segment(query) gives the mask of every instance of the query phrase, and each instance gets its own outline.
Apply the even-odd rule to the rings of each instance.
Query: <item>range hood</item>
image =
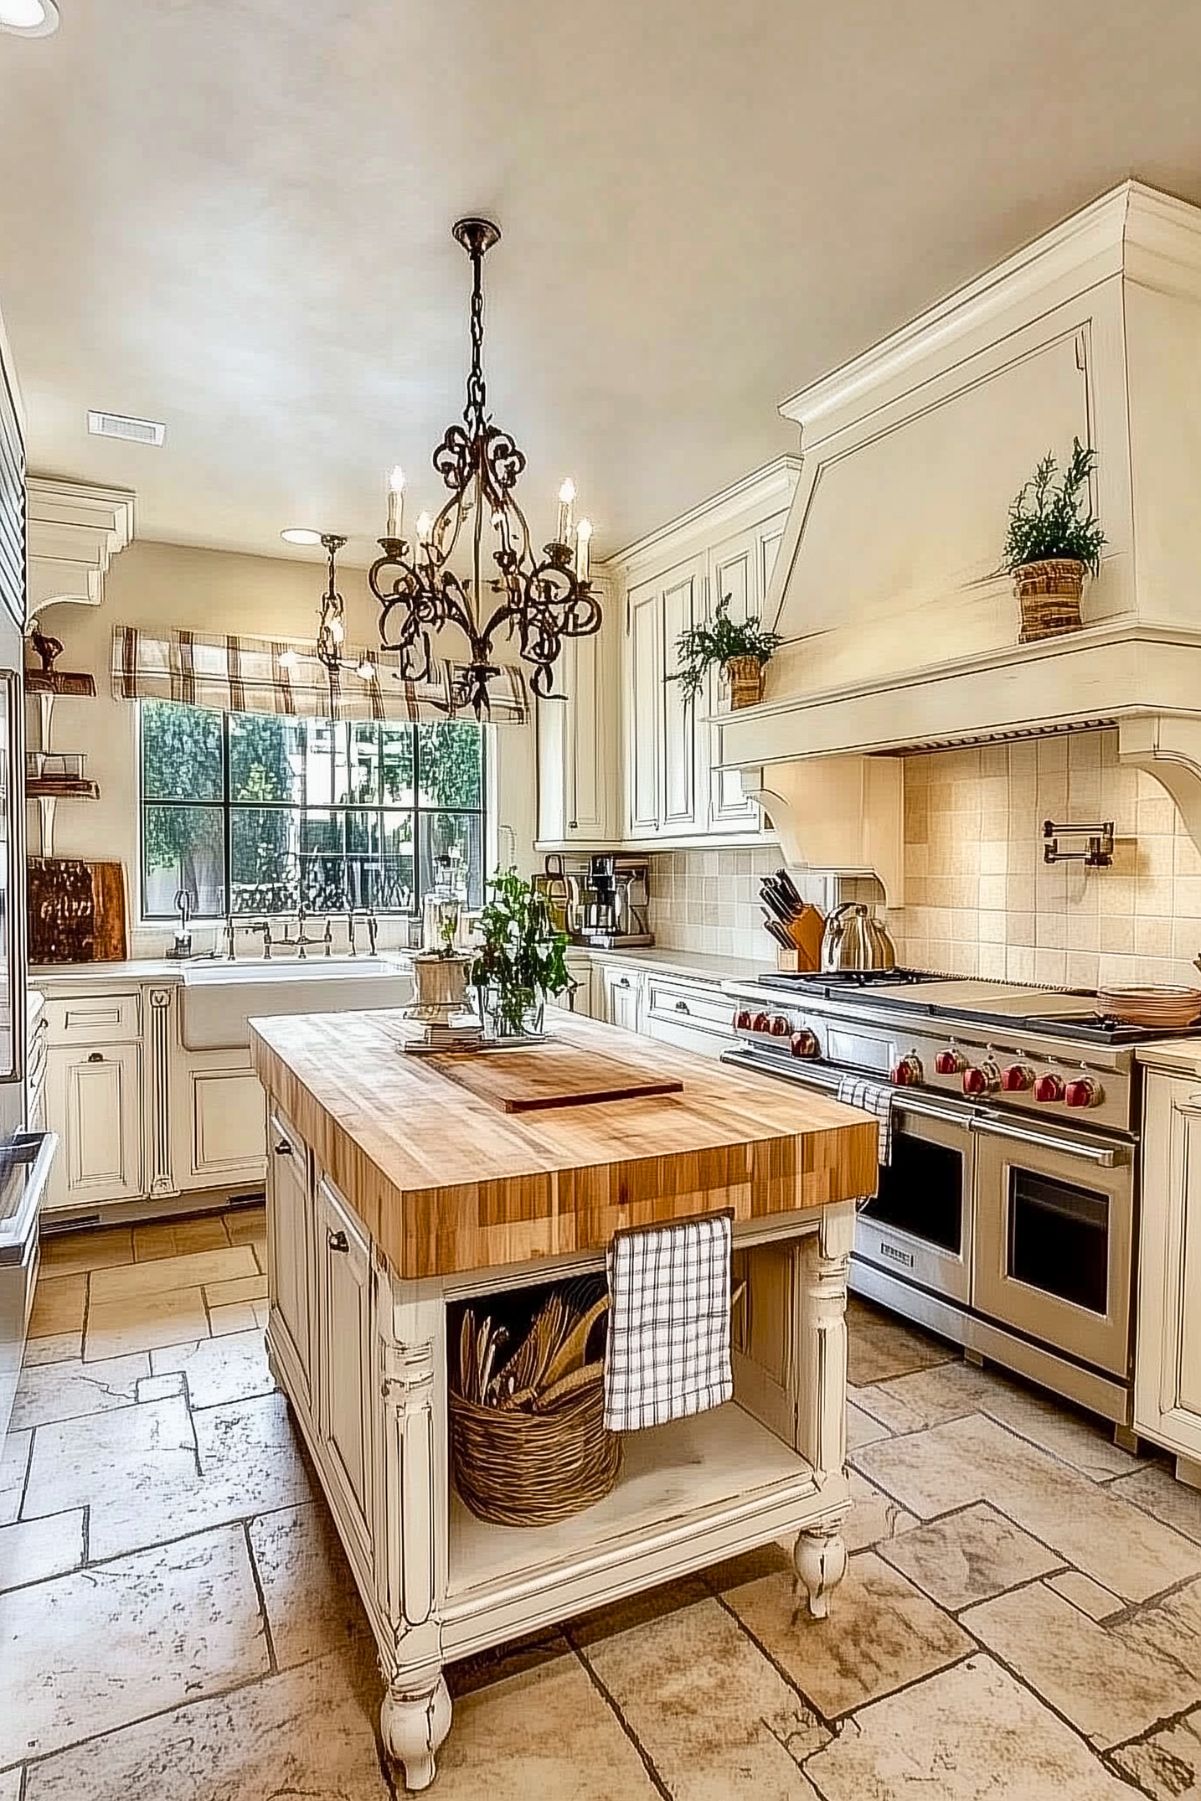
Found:
[[[878,874],[893,905],[901,902],[902,753],[1090,727],[1116,726],[1122,759],[1151,771],[1175,799],[1195,840],[1201,839],[1201,209],[1127,182],[843,368],[787,401],[781,411],[801,427],[801,473],[764,612],[786,641],[768,668],[765,701],[714,721],[721,761],[768,810],[790,862]],[[1076,436],[1098,451],[1093,501],[1109,539],[1098,578],[1085,588],[1083,632],[1021,646],[1010,580],[996,572],[1010,499],[1049,449],[1063,460]]]

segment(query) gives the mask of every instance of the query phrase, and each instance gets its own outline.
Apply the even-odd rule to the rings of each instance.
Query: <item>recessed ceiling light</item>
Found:
[[[51,0],[0,0],[0,30],[29,37],[42,37],[50,35],[58,29],[60,19],[57,5]]]
[[[280,532],[281,539],[289,544],[300,545],[316,545],[321,543],[321,535],[319,531],[308,528],[286,528]]]

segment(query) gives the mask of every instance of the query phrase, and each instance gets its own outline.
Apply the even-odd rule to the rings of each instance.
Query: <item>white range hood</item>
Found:
[[[802,468],[765,612],[786,641],[768,669],[765,701],[717,720],[722,761],[768,809],[790,862],[875,873],[896,905],[901,897],[901,760],[893,753],[1087,727],[1117,726],[1121,758],[1152,771],[1174,797],[1192,834],[1201,844],[1201,210],[1128,182],[781,408],[802,430]],[[1010,499],[1048,448],[1064,458],[1076,436],[1099,452],[1094,502],[1109,540],[1099,577],[1085,589],[1083,633],[1022,646],[1010,580],[996,572]]]

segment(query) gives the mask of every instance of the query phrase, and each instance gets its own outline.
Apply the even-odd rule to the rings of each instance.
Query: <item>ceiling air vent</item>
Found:
[[[87,416],[89,433],[143,444],[159,446],[164,443],[165,427],[162,423],[103,411],[89,410]]]

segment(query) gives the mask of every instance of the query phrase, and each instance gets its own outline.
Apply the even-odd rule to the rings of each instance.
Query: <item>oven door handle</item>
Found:
[[[957,1126],[969,1130],[973,1122],[973,1117],[969,1111],[957,1112],[947,1108],[940,1108],[927,1105],[923,1102],[915,1102],[907,1092],[903,1097],[894,1092],[893,1101],[894,1120],[896,1113],[908,1113],[919,1119],[928,1119]]]
[[[971,1121],[971,1130],[1023,1143],[1033,1149],[1048,1150],[1075,1157],[1103,1168],[1111,1168],[1126,1160],[1123,1147],[1084,1144],[1076,1140],[1033,1132],[1008,1124],[976,1116]]]

